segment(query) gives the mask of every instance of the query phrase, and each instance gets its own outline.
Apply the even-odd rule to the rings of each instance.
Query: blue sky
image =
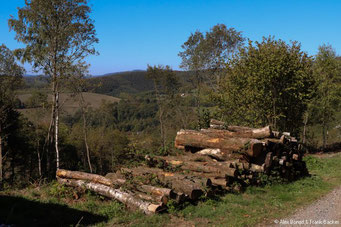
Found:
[[[192,32],[199,30],[204,32],[218,23],[224,23],[228,27],[233,27],[237,30],[242,32],[244,36],[252,40],[261,40],[263,36],[273,35],[278,39],[282,39],[286,41],[295,40],[301,42],[303,50],[312,55],[316,54],[318,46],[324,43],[331,44],[339,55],[341,51],[341,0],[288,0],[284,1],[250,0],[173,0],[166,1],[147,0],[88,0],[93,10],[92,14],[100,43],[95,46],[101,55],[88,57],[87,61],[91,64],[90,71],[92,75],[98,75],[113,72],[141,69],[146,69],[147,64],[167,64],[178,70],[180,59],[177,55],[181,50],[181,46]],[[24,6],[24,0],[0,0],[1,4],[0,13],[0,43],[6,44],[11,50],[23,46],[14,40],[15,34],[8,29],[7,21],[11,15],[17,16],[17,7]],[[29,74],[30,67],[26,65]]]

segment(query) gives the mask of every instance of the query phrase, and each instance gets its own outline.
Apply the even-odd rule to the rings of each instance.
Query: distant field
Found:
[[[101,94],[85,92],[83,92],[83,97],[90,107],[95,108],[93,109],[99,108],[103,101],[104,102],[114,103],[120,101],[120,99],[115,97],[110,96]],[[69,94],[61,94],[60,97],[60,104],[62,104],[62,110],[61,108],[62,113],[69,114],[73,114],[78,110],[79,106],[78,101]],[[36,109],[32,108],[30,109],[22,109],[18,111],[22,113],[27,117],[31,120],[31,117],[32,113],[36,111]],[[25,93],[27,94],[20,94],[19,93],[18,98],[24,103],[29,99],[31,95],[30,93]],[[52,95],[48,95],[48,100],[50,103],[52,99]],[[43,118],[45,117],[47,116],[43,116]]]

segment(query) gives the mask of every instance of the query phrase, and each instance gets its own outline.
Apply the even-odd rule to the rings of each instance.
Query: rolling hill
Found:
[[[146,77],[147,72],[140,70],[136,70],[134,71],[130,71],[114,73],[110,73],[103,75],[99,76],[95,76],[88,78],[88,85],[89,83],[88,91],[91,91],[95,93],[108,95],[117,97],[124,93],[129,94],[137,94],[143,92],[147,92],[153,90],[153,82]],[[40,89],[47,86],[47,82],[46,78],[34,76],[27,76],[29,77],[24,77],[25,81],[25,90],[28,90],[36,88]],[[185,88],[191,86],[190,79],[190,73],[182,71],[175,71],[182,83],[182,87]]]

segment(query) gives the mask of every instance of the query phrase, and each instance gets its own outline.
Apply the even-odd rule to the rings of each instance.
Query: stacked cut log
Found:
[[[228,126],[223,122],[211,119],[210,128],[198,131],[190,130],[182,130],[178,132],[175,141],[175,145],[178,149],[182,149],[191,153],[197,156],[202,155],[210,158],[207,163],[215,162],[217,164],[233,169],[237,172],[237,176],[234,177],[229,174],[231,170],[225,171],[225,176],[226,182],[222,181],[224,186],[231,187],[236,181],[242,185],[261,184],[261,179],[266,179],[262,176],[268,176],[268,179],[276,177],[284,181],[291,181],[308,174],[305,163],[302,159],[303,153],[299,150],[298,141],[287,132],[282,132],[272,131],[269,126],[257,129],[253,128],[237,126]],[[188,163],[180,168],[187,168]],[[214,180],[211,179],[214,185]],[[222,185],[220,180],[219,185]]]
[[[215,120],[211,120],[210,128],[198,131],[190,130],[180,130],[175,139],[176,148],[184,150],[183,154],[175,156],[146,156],[146,164],[133,168],[123,168],[115,173],[109,173],[105,176],[74,171],[62,170],[57,170],[57,178],[60,183],[76,187],[82,187],[107,197],[115,199],[123,203],[128,207],[142,210],[146,214],[158,213],[167,209],[167,203],[171,200],[178,204],[187,200],[194,201],[203,196],[208,196],[218,193],[229,191],[240,191],[244,186],[261,184],[265,176],[272,176],[289,181],[294,180],[308,173],[305,163],[302,159],[302,153],[299,149],[297,140],[288,133],[273,132],[269,126],[257,129],[238,126],[229,126],[222,122]]]

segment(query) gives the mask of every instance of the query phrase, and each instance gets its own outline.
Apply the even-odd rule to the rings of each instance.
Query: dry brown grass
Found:
[[[82,92],[83,96],[85,100],[89,107],[96,109],[99,108],[103,101],[104,102],[114,103],[120,101],[120,99],[115,97],[110,96],[101,94],[85,92]],[[61,107],[62,114],[74,114],[79,108],[79,104],[78,100],[68,93],[64,93],[60,95],[60,99]],[[22,113],[26,116],[30,119],[37,114],[36,112],[41,108],[28,108],[26,109],[22,109],[18,111]],[[31,96],[31,93],[27,93],[25,94],[19,94],[18,97],[24,104]],[[40,116],[40,119],[44,121],[49,119],[49,115],[47,111],[46,112],[45,110],[46,114],[42,114],[45,116]],[[48,101],[51,102],[53,96],[49,94],[48,97]]]

